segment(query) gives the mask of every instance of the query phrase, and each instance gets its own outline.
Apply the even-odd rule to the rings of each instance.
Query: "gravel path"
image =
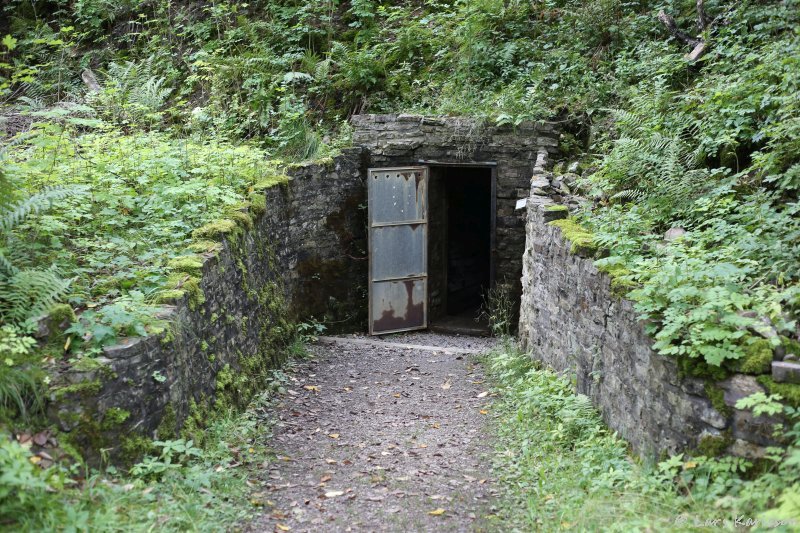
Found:
[[[343,338],[334,342],[322,342],[309,348],[315,357],[301,365],[276,412],[277,420],[271,445],[277,457],[264,474],[266,485],[266,510],[248,528],[253,531],[485,531],[482,518],[491,512],[493,489],[489,459],[484,456],[491,450],[486,428],[488,398],[480,366],[468,355],[392,347],[391,342],[470,349],[489,349],[494,340],[423,333],[413,333],[380,338],[387,345],[356,345]]]

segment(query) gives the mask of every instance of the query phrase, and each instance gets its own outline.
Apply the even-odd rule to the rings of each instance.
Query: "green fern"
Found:
[[[610,186],[609,195],[612,200],[647,204],[648,208],[660,212],[676,212],[707,190],[712,182],[713,173],[701,165],[701,150],[696,140],[700,126],[690,115],[671,112],[675,102],[675,93],[664,88],[663,82],[656,82],[651,90],[632,96],[629,109],[611,111],[619,135],[610,154],[606,157],[596,177]]]
[[[83,192],[85,188],[74,186],[64,186],[48,188],[34,195],[18,200],[16,183],[0,167],[0,234],[0,319],[5,322],[20,323],[44,313],[66,294],[70,282],[60,278],[54,267],[46,270],[17,268],[4,252],[3,246],[13,229],[32,214],[37,214],[49,208],[55,203],[69,196]],[[0,152],[0,164],[6,156],[8,146]]]
[[[51,207],[54,203],[67,197],[83,191],[83,188],[64,186],[46,188],[42,191],[12,205],[0,209],[0,234],[5,235],[31,214],[37,214]]]
[[[12,323],[20,323],[43,314],[53,307],[67,292],[70,284],[69,280],[62,279],[55,268],[52,267],[46,270],[32,269],[17,270],[10,276],[0,278],[0,319]]]

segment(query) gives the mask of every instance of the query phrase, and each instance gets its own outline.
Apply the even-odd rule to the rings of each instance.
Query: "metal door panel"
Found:
[[[371,251],[373,260],[372,267],[373,280],[381,280],[424,276],[426,272],[426,258],[425,225],[417,223],[409,225],[387,226],[373,228],[371,246]]]
[[[372,283],[371,300],[372,309],[379,314],[371,319],[372,334],[376,334],[417,329],[426,327],[426,282],[425,278],[391,281],[381,281]]]
[[[371,221],[376,224],[427,221],[427,167],[410,167],[407,168],[371,169],[369,179],[369,204]]]
[[[428,170],[425,166],[396,168],[370,169],[368,173],[369,207],[369,267],[370,274],[369,321],[370,334],[381,334],[427,328],[427,190]]]

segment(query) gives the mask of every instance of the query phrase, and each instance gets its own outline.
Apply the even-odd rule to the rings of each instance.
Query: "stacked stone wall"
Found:
[[[754,417],[751,412],[736,409],[735,404],[740,399],[763,389],[754,376],[737,374],[719,382],[680,376],[674,359],[656,353],[632,302],[615,294],[609,275],[598,270],[592,257],[582,256],[550,221],[564,217],[577,206],[577,199],[570,194],[570,177],[557,177],[545,170],[546,154],[542,153],[534,172],[527,207],[526,247],[523,258],[522,294],[519,333],[521,344],[533,357],[552,369],[575,377],[577,392],[587,395],[599,409],[606,423],[628,441],[637,453],[654,458],[664,453],[713,449],[751,458],[763,456],[766,446],[773,444],[772,431],[778,420],[768,417]]]
[[[164,306],[161,315],[167,326],[163,333],[142,338],[130,338],[106,349],[93,368],[71,369],[58,378],[66,382],[65,394],[52,398],[49,416],[73,443],[94,459],[103,447],[114,457],[135,452],[136,437],[172,438],[188,418],[201,419],[216,407],[245,403],[262,385],[270,370],[280,365],[292,336],[292,322],[313,317],[340,329],[361,330],[366,319],[365,192],[362,150],[352,149],[326,163],[300,166],[289,171],[289,182],[265,190],[266,212],[254,217],[254,227],[223,239],[221,251],[206,254],[198,293],[185,295],[175,306]]]

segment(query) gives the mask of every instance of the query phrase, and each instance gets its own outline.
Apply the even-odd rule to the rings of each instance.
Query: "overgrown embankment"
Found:
[[[527,354],[520,353],[510,342],[485,357],[484,361],[498,396],[492,407],[498,434],[495,468],[506,499],[496,518],[498,528],[541,531],[586,530],[628,531],[642,529],[665,531],[691,531],[714,527],[736,529],[736,519],[766,528],[796,524],[797,516],[793,510],[793,485],[798,476],[797,465],[777,454],[756,462],[731,457],[717,458],[704,454],[674,456],[657,464],[641,463],[629,455],[627,443],[605,426],[588,397],[574,394],[574,385],[568,380],[536,365]],[[795,442],[786,453],[796,458],[800,450]]]

